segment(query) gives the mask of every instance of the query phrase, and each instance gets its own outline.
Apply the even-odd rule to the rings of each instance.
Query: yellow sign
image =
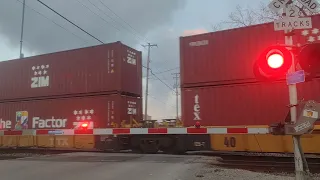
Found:
[[[313,116],[313,112],[311,111],[307,111],[307,115],[308,117],[312,117]]]
[[[314,118],[317,119],[319,118],[318,112],[316,111],[308,110],[304,110],[303,112],[303,116],[310,118]]]

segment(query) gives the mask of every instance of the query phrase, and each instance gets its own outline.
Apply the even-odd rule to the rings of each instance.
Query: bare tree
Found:
[[[228,19],[227,21],[222,21],[218,24],[212,25],[212,30],[215,31],[226,29],[233,28],[248,26],[265,23],[271,22],[277,19],[278,19],[282,18],[282,14],[273,12],[268,6],[266,3],[261,2],[258,8],[254,8],[248,7],[249,8],[244,8],[239,5],[237,5],[235,11],[229,14]],[[308,10],[303,6],[297,2],[292,2],[292,0],[288,3],[293,3],[294,6],[298,7],[300,11],[299,14],[300,17],[312,15],[315,14]]]

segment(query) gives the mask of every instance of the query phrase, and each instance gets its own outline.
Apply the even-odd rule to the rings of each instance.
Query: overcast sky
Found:
[[[225,0],[221,1],[211,0],[42,0],[42,1],[98,38],[106,43],[116,41],[120,41],[143,52],[145,57],[147,52],[141,45],[148,42],[157,44],[159,48],[153,48],[151,52],[151,68],[154,73],[168,71],[157,75],[161,80],[169,86],[173,86],[174,82],[172,73],[179,72],[179,37],[185,33],[196,32],[203,32],[212,31],[212,25],[216,24],[223,20],[227,20],[228,14],[235,10],[236,6],[239,2],[244,7],[248,6],[257,7],[261,1],[253,0]],[[27,5],[25,17],[24,45],[23,52],[27,56],[83,47],[95,45],[100,43],[79,30],[52,12],[35,0],[26,0]],[[19,48],[22,7],[22,0],[0,0],[0,60],[14,59],[19,57]],[[150,93],[148,113],[155,119],[168,118],[175,117],[175,96],[172,90],[154,77],[150,77]],[[142,59],[146,65],[146,58]],[[261,2],[269,2],[267,0]],[[171,69],[175,70],[167,71]]]

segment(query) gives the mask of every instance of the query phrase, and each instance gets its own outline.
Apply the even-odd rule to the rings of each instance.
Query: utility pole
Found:
[[[24,27],[24,23],[25,9],[25,0],[23,0],[23,5],[22,20],[21,31],[20,46],[20,58],[23,58],[24,56],[22,52],[23,37]]]
[[[179,95],[178,88],[179,86],[178,81],[180,77],[180,75],[179,77],[180,73],[173,73],[171,74],[175,76],[173,77],[175,80],[174,88],[177,90],[175,90],[176,98],[176,120],[177,120],[179,119],[178,104],[179,101],[178,100]]]
[[[148,106],[148,82],[149,78],[150,62],[150,51],[151,47],[157,47],[157,44],[153,44],[149,43],[146,45],[141,45],[144,47],[148,47],[148,51],[147,64],[147,69],[146,82],[146,86],[145,101],[145,113],[144,120],[147,120],[147,116],[148,116],[147,112],[148,108],[147,110]]]

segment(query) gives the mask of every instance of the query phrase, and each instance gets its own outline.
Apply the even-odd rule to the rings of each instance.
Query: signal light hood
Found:
[[[297,57],[299,65],[300,65],[301,69],[305,70],[306,74],[309,74],[309,77],[306,77],[306,80],[310,80],[318,73],[320,73],[320,43],[313,43],[311,44],[307,44],[301,47],[300,50],[300,51]]]

